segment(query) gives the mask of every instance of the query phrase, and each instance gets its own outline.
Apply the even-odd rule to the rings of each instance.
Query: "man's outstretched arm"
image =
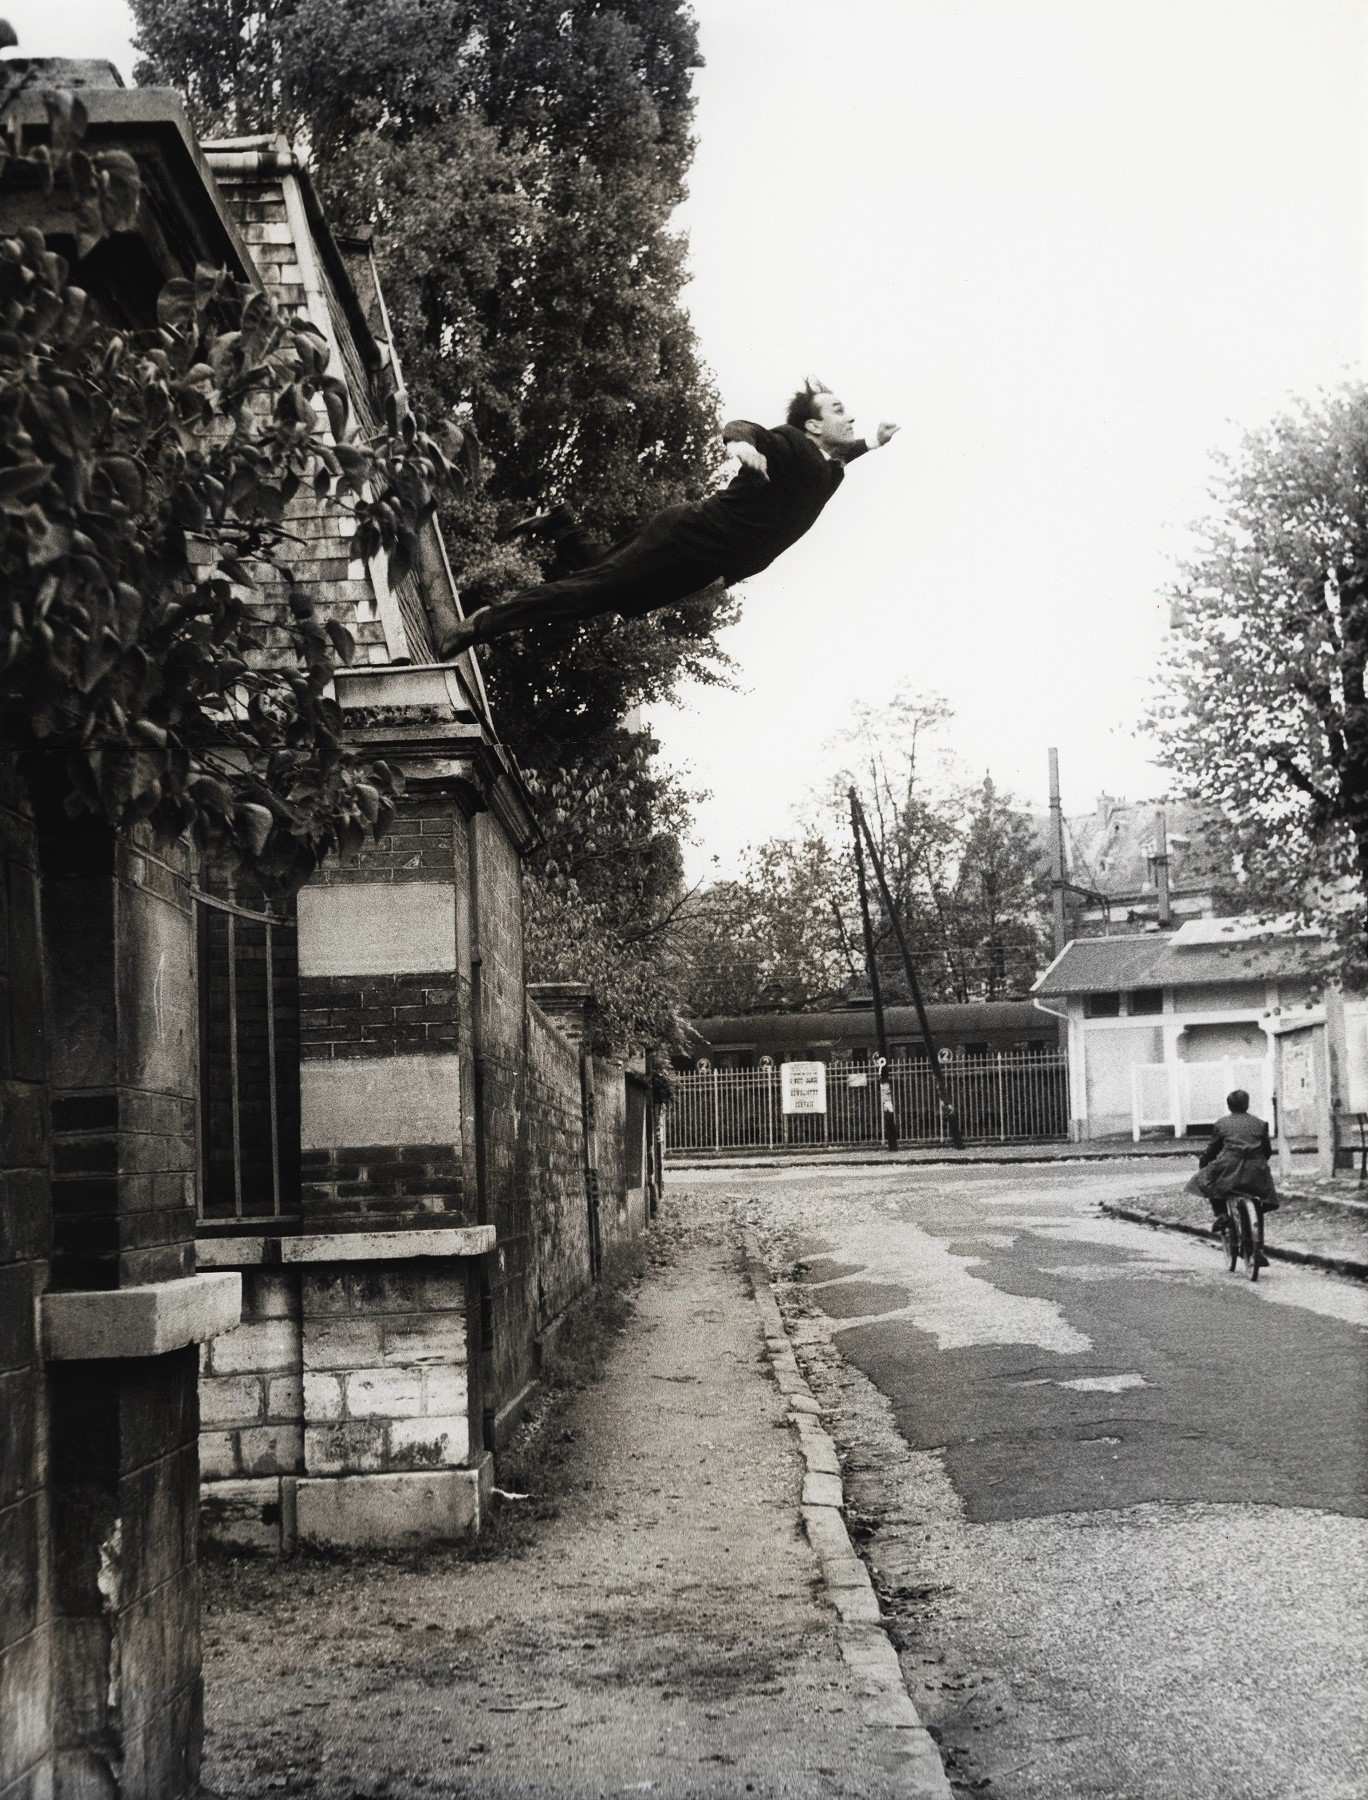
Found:
[[[732,456],[743,466],[768,479],[768,454],[773,441],[771,433],[765,428],[745,420],[732,420],[724,425],[722,433],[723,442],[728,454]]]

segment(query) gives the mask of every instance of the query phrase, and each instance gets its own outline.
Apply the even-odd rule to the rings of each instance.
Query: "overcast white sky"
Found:
[[[821,747],[858,699],[883,700],[901,685],[937,690],[955,707],[954,743],[965,765],[1040,803],[1049,744],[1059,746],[1066,808],[1082,812],[1102,788],[1139,799],[1163,788],[1135,728],[1167,616],[1157,597],[1187,521],[1202,509],[1209,452],[1297,395],[1362,370],[1366,321],[1368,7],[1358,0],[833,0],[694,0],[708,66],[698,78],[698,152],[686,214],[695,277],[687,298],[727,413],[775,423],[794,384],[810,368],[841,389],[864,423],[897,418],[905,429],[887,450],[859,463],[813,533],[746,589],[744,617],[725,642],[739,666],[737,691],[690,694],[684,707],[653,715],[667,753],[714,795],[700,810],[693,873],[730,866],[743,843],[779,833],[824,766]],[[4,8],[30,52],[110,55],[131,74],[122,0],[11,0]]]

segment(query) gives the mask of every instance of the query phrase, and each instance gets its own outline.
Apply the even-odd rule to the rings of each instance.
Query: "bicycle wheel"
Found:
[[[1227,1197],[1224,1223],[1224,1243],[1228,1270],[1233,1272],[1239,1259],[1240,1249],[1240,1241],[1239,1224],[1233,1201]]]
[[[1262,1206],[1251,1202],[1253,1222],[1251,1234],[1252,1253],[1249,1262],[1248,1271],[1250,1282],[1258,1282],[1263,1250],[1264,1228],[1264,1215]]]
[[[1239,1254],[1244,1263],[1246,1273],[1251,1280],[1257,1280],[1258,1264],[1255,1237],[1248,1200],[1239,1195],[1235,1200]]]

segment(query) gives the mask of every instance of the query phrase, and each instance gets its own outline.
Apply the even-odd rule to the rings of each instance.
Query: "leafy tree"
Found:
[[[608,1046],[681,1044],[681,949],[686,907],[679,839],[687,827],[694,796],[655,762],[656,743],[643,733],[624,733],[593,764],[530,779],[540,800],[546,838],[525,871],[528,967],[531,979],[577,979],[592,983],[599,1002],[599,1040]]]
[[[747,851],[738,880],[718,884],[693,898],[688,910],[685,936],[689,954],[688,1004],[694,1016],[739,1015],[758,1012],[811,1010],[831,1003],[863,979],[859,931],[850,936],[849,924],[855,904],[851,862],[816,832],[793,839],[773,839]]]
[[[939,910],[945,926],[946,954],[955,999],[964,1000],[977,997],[991,1001],[1026,992],[1045,959],[1044,911],[1049,896],[1037,836],[1029,816],[1013,807],[1009,797],[1000,795],[990,775],[985,777],[976,794],[963,794],[967,810],[957,848],[953,878]]]
[[[936,737],[952,716],[943,700],[904,691],[882,706],[864,705],[830,746],[835,767],[820,799],[818,816],[795,837],[771,840],[746,853],[739,878],[701,894],[690,908],[692,953],[688,996],[697,1014],[812,1009],[866,989],[862,929],[853,870],[848,792],[855,787],[879,851],[896,916],[911,951],[923,998],[934,1000],[994,999],[1025,991],[1041,963],[1045,894],[1031,820],[987,776],[977,788],[965,787]],[[887,1001],[911,999],[892,919],[884,910],[871,872],[869,881],[880,983]]]
[[[302,489],[351,513],[353,554],[402,558],[454,465],[413,414],[392,417],[389,437],[377,446],[346,439],[347,396],[318,333],[280,318],[264,297],[207,268],[165,286],[148,330],[116,330],[34,227],[0,239],[0,558],[6,610],[0,644],[0,746],[20,759],[36,789],[124,831],[143,821],[159,836],[227,840],[267,878],[298,880],[328,851],[384,827],[396,782],[384,764],[360,766],[342,751],[337,703],[326,695],[336,659],[351,660],[352,638],[290,581],[286,508]],[[84,111],[77,95],[46,94],[47,141],[34,148],[14,118],[23,79],[6,91],[0,192],[46,187],[83,259],[111,232],[131,227],[141,204],[137,165],[124,152],[83,150]]]
[[[1365,699],[1365,661],[1368,657],[1368,384],[1354,383],[1310,401],[1245,437],[1239,452],[1218,462],[1213,488],[1214,513],[1198,528],[1198,547],[1182,566],[1171,591],[1172,633],[1152,721],[1181,791],[1219,811],[1243,875],[1246,902],[1274,914],[1292,911],[1329,929],[1350,964],[1363,969],[1365,900],[1368,895],[1368,703]]]
[[[602,539],[615,540],[656,508],[706,492],[721,465],[716,397],[680,299],[687,246],[672,226],[692,151],[692,71],[699,65],[696,26],[681,0],[355,0],[343,9],[330,0],[132,0],[145,60],[137,74],[184,89],[205,133],[281,130],[311,146],[313,177],[338,230],[374,229],[375,252],[406,380],[418,405],[436,417],[465,406],[487,452],[488,484],[445,501],[442,513],[468,607],[541,578],[532,550],[499,542],[498,530],[545,500],[566,500]],[[669,698],[683,679],[716,683],[728,669],[715,638],[736,607],[718,588],[649,619],[540,628],[482,652],[499,729],[542,791],[593,784],[622,744],[618,729],[633,705]],[[600,950],[654,921],[628,912],[642,854],[633,851],[582,926]],[[553,888],[538,913],[559,923],[538,938],[540,967],[574,939],[577,967],[588,953]],[[608,789],[622,816],[607,842],[632,840],[643,786],[626,762]],[[652,886],[666,885],[679,858],[661,819],[651,836]],[[674,1002],[662,987],[655,1010],[669,1016]]]
[[[690,76],[699,61],[695,26],[682,0],[570,0],[552,9],[537,0],[328,0],[236,0],[208,9],[198,0],[133,0],[145,59],[138,74],[183,88],[204,131],[284,130],[312,145],[314,174],[330,216],[342,230],[374,226],[376,254],[407,379],[419,405],[436,417],[467,404],[492,468],[486,491],[447,509],[458,573],[472,602],[538,578],[536,566],[494,542],[497,528],[545,497],[571,502],[591,529],[611,540],[655,508],[703,492],[717,474],[720,452],[716,400],[679,297],[685,277],[685,242],[671,227],[692,150]],[[546,628],[493,647],[487,668],[501,728],[523,761],[543,769],[597,753],[635,703],[667,697],[681,678],[716,680],[723,669],[713,637],[729,606],[717,591],[657,618],[606,626]]]

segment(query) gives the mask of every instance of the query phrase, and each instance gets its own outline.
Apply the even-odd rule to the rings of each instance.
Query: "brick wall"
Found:
[[[594,1092],[594,1158],[599,1177],[600,1207],[605,1246],[623,1240],[639,1231],[641,1220],[629,1220],[626,1181],[625,1133],[627,1113],[624,1066],[614,1058],[596,1057],[592,1059],[592,1077]]]
[[[459,1040],[456,1019],[456,985],[452,973],[314,977],[306,983],[307,1003],[300,1016],[300,1057],[304,1060],[324,1060],[398,1054],[441,1054],[451,1051]]]
[[[529,1189],[531,1120],[527,1108],[527,1007],[524,984],[521,876],[519,857],[497,821],[486,812],[471,819],[479,891],[475,899],[480,955],[478,986],[480,1064],[478,1082],[485,1217],[497,1227],[497,1249],[488,1292],[492,1342],[489,1376],[495,1410],[513,1402],[533,1379],[538,1314],[532,1201]]]
[[[294,1270],[248,1269],[243,1272],[243,1324],[202,1347],[199,1384],[201,1421],[200,1448],[201,1475],[206,1481],[296,1473],[303,1468],[303,1424],[301,1358],[301,1302],[299,1276]]]
[[[51,1768],[52,1719],[50,1550],[44,1420],[46,1412],[44,1370],[35,1329],[35,1299],[46,1287],[50,1224],[45,1059],[35,859],[28,815],[0,766],[0,1421],[0,1743],[0,1795],[9,1800],[40,1792]]]
[[[533,1004],[529,1004],[527,1064],[524,1106],[526,1178],[536,1233],[537,1329],[542,1329],[585,1291],[591,1278],[589,1202],[586,1188],[580,1053]]]
[[[311,1223],[321,1229],[339,1228],[349,1221],[359,1228],[385,1229],[407,1218],[424,1225],[477,1223],[469,1196],[461,1144],[428,1145],[368,1145],[304,1151],[302,1197]]]
[[[384,835],[376,841],[367,840],[358,850],[328,860],[310,880],[318,885],[381,881],[399,883],[453,877],[459,823],[450,799],[405,797]],[[459,831],[463,848],[465,832]]]

